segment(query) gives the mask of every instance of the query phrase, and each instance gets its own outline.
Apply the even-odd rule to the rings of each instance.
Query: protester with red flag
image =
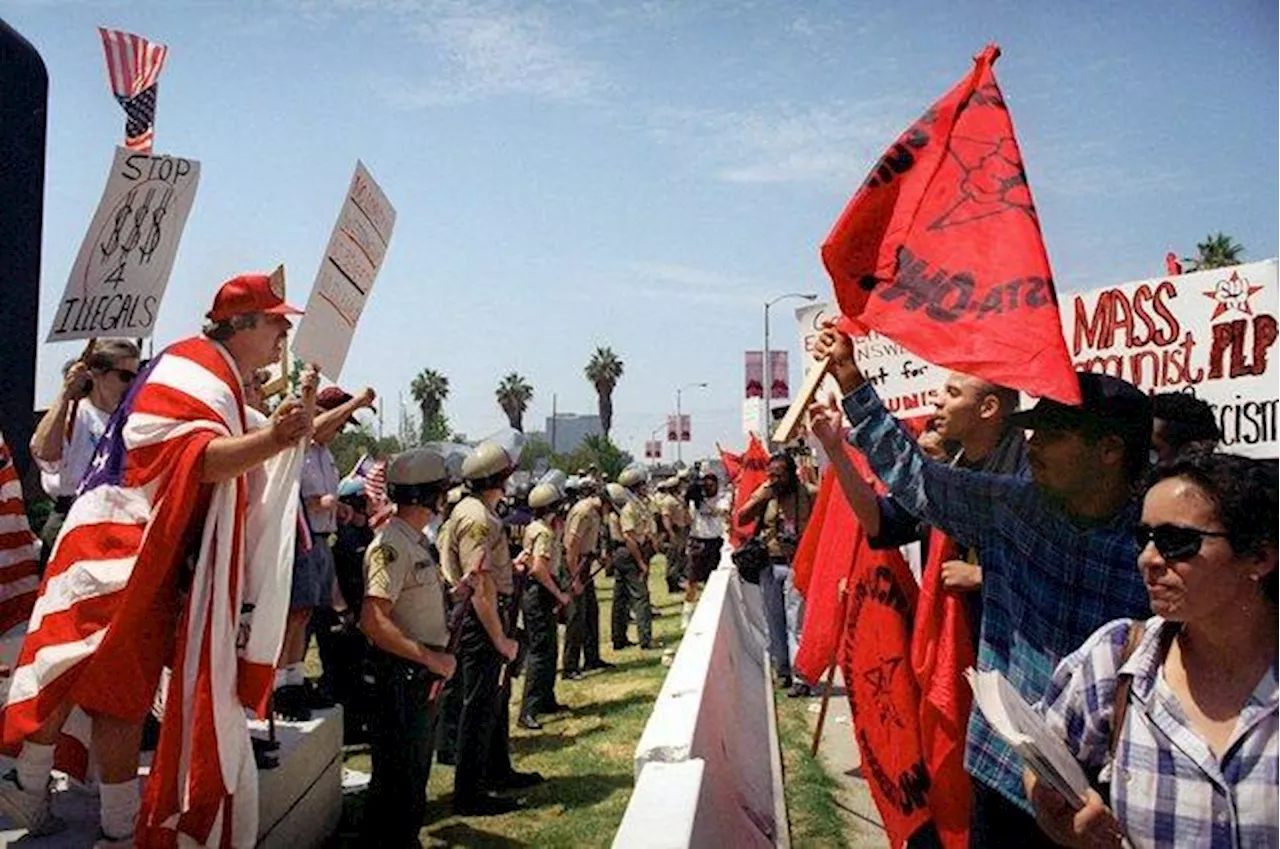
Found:
[[[1080,395],[1062,335],[1052,275],[1009,113],[991,68],[1000,49],[992,44],[976,57],[974,69],[934,105],[889,148],[840,216],[821,250],[842,313],[891,338],[930,362],[1065,403],[1079,403]]]
[[[899,552],[871,550],[868,538],[846,500],[840,497],[829,470],[820,488],[814,515],[821,515],[821,524],[812,523],[797,556],[798,579],[805,588],[806,610],[803,635],[794,665],[798,675],[818,681],[833,663],[838,663],[847,686],[855,737],[862,760],[862,768],[892,847],[901,847],[931,819],[928,801],[929,778],[921,750],[918,716],[919,691],[909,671],[910,632],[917,592],[914,579]],[[849,448],[851,464],[860,462]]]
[[[866,530],[873,550],[892,548],[922,540],[925,566],[911,636],[911,670],[921,692],[919,711],[921,744],[930,779],[929,798],[932,839],[959,849],[969,844],[970,782],[963,768],[964,737],[972,699],[963,672],[974,664],[981,619],[981,575],[976,547],[961,547],[939,530],[925,528],[890,496],[879,496],[847,459],[841,432],[841,413],[834,403],[811,409],[811,428],[824,445],[845,497]],[[1024,475],[1026,465],[1025,441],[1020,430],[1008,426],[1008,415],[1018,407],[1018,392],[953,372],[940,392],[932,433],[961,448],[950,465],[998,474]]]
[[[976,472],[927,461],[908,434],[885,409],[855,364],[851,341],[828,324],[814,349],[817,356],[827,358],[844,395],[843,409],[852,425],[850,438],[904,509],[927,520],[961,545],[977,547],[983,554],[983,621],[977,668],[1002,672],[1027,701],[1041,698],[1055,665],[1103,623],[1122,616],[1145,616],[1148,606],[1144,586],[1134,566],[1136,555],[1132,534],[1138,508],[1133,489],[1147,468],[1151,421],[1149,399],[1134,386],[1106,375],[1079,374],[1084,403],[1074,407],[1043,398],[1032,411],[1010,416],[1013,427],[1035,430],[1029,450],[1033,481]],[[1045,845],[1021,788],[1021,761],[976,712],[971,715],[966,740],[965,768],[976,781],[971,839],[975,846]]]

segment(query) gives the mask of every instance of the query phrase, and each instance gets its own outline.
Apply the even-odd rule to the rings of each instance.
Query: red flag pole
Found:
[[[839,592],[842,608],[839,637],[827,674],[817,722],[811,747],[811,757],[817,756],[832,692],[835,672],[839,665],[840,647],[843,642],[849,612],[847,584],[847,578],[840,583]]]

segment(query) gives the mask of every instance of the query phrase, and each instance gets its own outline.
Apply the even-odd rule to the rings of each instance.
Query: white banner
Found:
[[[1277,404],[1280,399],[1280,369],[1275,362],[1278,305],[1277,260],[1268,261],[1177,276],[1140,281],[1062,297],[1060,306],[1065,340],[1077,369],[1102,372],[1128,380],[1149,393],[1184,391],[1206,400],[1213,408],[1223,436],[1223,449],[1253,457],[1274,458],[1280,455],[1277,433]]]
[[[1280,289],[1277,283],[1277,259],[1227,268],[1134,282],[1059,296],[1063,333],[1076,369],[1107,373],[1127,380],[1149,393],[1184,391],[1206,400],[1212,407],[1223,435],[1222,449],[1248,456],[1270,458],[1280,457],[1277,417],[1280,397],[1280,366],[1275,365]],[[930,364],[878,333],[853,339],[858,363],[890,411],[904,418],[929,413],[948,372]],[[796,312],[807,367],[821,321],[836,312],[827,305],[812,305]]]
[[[339,378],[356,326],[384,259],[396,218],[396,212],[363,164],[358,161],[348,192],[324,255],[294,343],[294,354],[305,362],[316,364],[323,375],[336,382]]]
[[[47,341],[54,342],[108,336],[143,338],[151,336],[182,234],[199,182],[200,166],[196,161],[172,156],[148,155],[117,146],[107,184],[60,299]]]

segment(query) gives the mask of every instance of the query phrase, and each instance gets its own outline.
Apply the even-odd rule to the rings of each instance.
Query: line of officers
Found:
[[[629,620],[634,616],[641,649],[655,648],[647,573],[659,540],[675,562],[684,544],[676,497],[658,498],[658,517],[645,497],[646,474],[632,467],[606,486],[588,475],[539,483],[528,492],[526,515],[513,515],[506,486],[515,464],[500,444],[482,441],[452,478],[445,457],[425,447],[395,455],[387,465],[387,496],[396,509],[370,542],[364,557],[364,597],[358,621],[369,642],[374,684],[367,715],[373,770],[364,813],[365,838],[380,845],[417,846],[426,808],[426,787],[433,756],[455,766],[453,810],[457,815],[481,816],[505,813],[521,808],[521,800],[502,794],[542,783],[539,773],[516,771],[511,762],[508,734],[511,677],[524,666],[525,682],[519,725],[539,729],[538,716],[564,710],[555,697],[558,623],[566,623],[563,676],[574,681],[587,671],[613,667],[600,657],[599,612],[593,578],[608,566],[615,576],[611,637],[615,649],[626,648]],[[681,482],[674,477],[659,486],[670,491]],[[523,613],[523,637],[518,631],[518,613]]]

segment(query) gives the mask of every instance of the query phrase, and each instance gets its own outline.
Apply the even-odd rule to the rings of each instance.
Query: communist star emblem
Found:
[[[1235,310],[1245,315],[1253,315],[1250,298],[1265,287],[1250,285],[1248,279],[1240,276],[1238,271],[1233,271],[1229,278],[1221,279],[1216,282],[1213,289],[1202,293],[1207,297],[1217,302],[1211,320],[1215,320],[1230,310]]]
[[[879,665],[862,673],[864,678],[872,689],[872,696],[881,722],[886,725],[891,723],[900,727],[905,727],[893,701],[892,688],[894,677],[903,660],[901,657],[882,658]]]

